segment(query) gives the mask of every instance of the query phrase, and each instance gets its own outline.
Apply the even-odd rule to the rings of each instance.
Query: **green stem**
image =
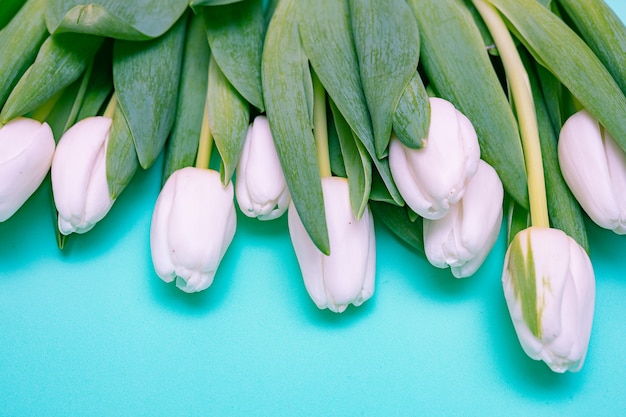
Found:
[[[208,113],[209,107],[209,96],[207,91],[205,102],[199,142],[197,156],[195,166],[198,168],[208,169],[212,150],[213,140],[210,128]]]
[[[93,67],[93,60],[87,68],[84,73],[83,78],[80,85],[69,115],[64,128],[64,131],[67,131],[75,122],[83,103],[87,90]]]
[[[63,93],[63,90],[61,90],[40,107],[33,111],[31,118],[38,121],[43,123],[46,119]]]
[[[528,188],[530,205],[531,225],[541,227],[549,227],[549,222],[544,174],[537,121],[529,79],[514,42],[500,14],[494,7],[483,0],[472,0],[491,33],[501,58],[510,87],[519,123],[528,180]]]
[[[330,161],[328,141],[327,121],[326,108],[326,94],[322,84],[313,70],[312,76],[314,95],[313,120],[314,126],[313,130],[317,151],[317,157],[319,165],[321,177],[328,177],[332,176],[330,165]]]
[[[114,114],[117,106],[117,96],[115,92],[114,92],[111,97],[104,112],[103,116],[106,117],[113,119]]]

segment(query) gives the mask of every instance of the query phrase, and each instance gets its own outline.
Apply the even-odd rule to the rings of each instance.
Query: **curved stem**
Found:
[[[208,93],[207,91],[204,108],[198,148],[195,166],[198,168],[209,169],[213,140],[210,128],[208,113],[209,102]]]
[[[536,114],[529,79],[514,42],[500,14],[494,7],[483,0],[473,0],[474,4],[482,17],[492,36],[499,52],[511,90],[513,101],[517,114],[522,142],[528,180],[528,188],[530,205],[531,225],[542,227],[549,227],[549,222],[544,174]]]
[[[328,177],[332,176],[330,165],[327,124],[326,105],[326,94],[322,85],[314,71],[311,70],[312,74],[314,97],[313,117],[314,129],[313,131],[316,144],[318,161],[321,177]]]

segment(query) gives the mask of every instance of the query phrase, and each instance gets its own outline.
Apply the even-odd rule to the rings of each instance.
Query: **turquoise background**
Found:
[[[11,220],[0,224],[0,416],[96,416],[313,415],[336,416],[373,415],[567,416],[626,415],[626,277],[625,238],[589,224],[591,255],[597,278],[596,310],[588,358],[580,374],[554,374],[542,363],[529,360],[521,350],[507,312],[500,281],[505,242],[502,235],[485,264],[471,279],[455,280],[447,270],[437,270],[392,237],[382,225],[377,225],[377,285],[374,297],[359,308],[350,308],[342,315],[317,310],[306,294],[288,234],[285,218],[267,224],[238,215],[238,231],[211,288],[201,294],[185,294],[162,282],[153,272],[149,251],[149,224],[160,181],[161,160],[152,170],[138,173],[106,218],[88,235],[72,238],[64,253],[57,250],[48,208],[50,188],[44,185]],[[626,3],[614,0],[608,2],[626,19]]]

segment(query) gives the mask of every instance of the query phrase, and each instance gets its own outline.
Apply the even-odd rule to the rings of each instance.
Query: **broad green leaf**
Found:
[[[409,83],[403,93],[393,115],[393,130],[400,141],[408,147],[416,149],[423,147],[423,141],[427,136],[430,123],[430,107],[428,94],[422,82],[419,72],[415,71]]]
[[[179,19],[188,7],[188,0],[87,0],[47,0],[46,21],[49,33],[76,32],[127,40],[144,40],[159,37],[171,28]]]
[[[2,107],[13,88],[19,79],[33,61],[40,46],[46,38],[47,34],[44,17],[46,0],[28,0],[5,28],[0,31],[0,75],[0,107]]]
[[[80,77],[93,58],[102,42],[102,38],[89,35],[67,33],[49,36],[41,47],[34,62],[19,80],[7,100],[0,116],[0,121],[5,122],[34,110],[41,106],[62,90]]]
[[[0,29],[7,25],[9,21],[13,18],[20,8],[22,7],[26,0],[2,0],[2,6],[0,9]]]
[[[510,24],[521,37],[520,39],[537,60],[547,67],[568,89],[586,110],[607,129],[624,150],[626,147],[626,97],[605,67],[582,39],[560,19],[550,11],[534,0],[490,0],[493,5],[504,15]]]
[[[482,38],[469,11],[457,0],[409,0],[417,19],[422,41],[420,51],[421,61],[428,77],[441,97],[453,103],[473,124],[478,136],[481,150],[481,158],[491,165],[497,172],[507,192],[523,207],[528,207],[527,183],[522,148],[517,124],[507,99],[485,49]]]
[[[117,198],[130,182],[138,168],[139,164],[131,131],[128,123],[122,108],[118,105],[115,109],[113,119],[109,140],[106,151],[106,170],[109,192],[112,198]]]
[[[343,117],[331,100],[330,105],[343,159],[345,169],[348,180],[350,199],[352,210],[356,218],[360,219],[367,207],[371,188],[372,164],[368,154]]]
[[[308,69],[308,62],[302,48],[297,20],[293,18],[297,8],[296,0],[282,0],[278,5],[267,31],[262,60],[262,75],[264,98],[267,114],[278,154],[295,207],[304,226],[315,245],[325,254],[330,253],[319,167],[314,137],[312,132],[310,99],[307,95],[307,84],[312,78],[304,76]]]
[[[330,165],[332,174],[336,176],[347,178],[347,175],[340,144],[337,129],[335,125],[334,117],[328,117],[327,120],[328,144]],[[331,108],[327,105],[327,113],[332,112]]]
[[[526,67],[535,106],[540,140],[543,165],[550,226],[561,230],[578,242],[585,250],[589,253],[589,244],[585,227],[583,213],[577,201],[572,194],[561,173],[559,165],[557,149],[558,135],[559,130],[555,130],[550,119],[549,112],[536,74],[533,67],[534,63],[528,53],[523,53],[522,58]]]
[[[239,160],[247,132],[250,118],[250,112],[248,103],[227,80],[214,59],[212,54],[209,65],[208,86],[208,115],[211,133],[221,157],[223,168],[220,172],[222,183],[226,184],[230,181]]]
[[[175,121],[166,148],[163,176],[162,183],[166,181],[173,172],[181,168],[194,165],[197,153],[207,91],[208,70],[210,53],[205,32],[205,28],[202,17],[198,15],[193,15],[187,29],[181,73]]]
[[[413,249],[419,254],[424,256],[423,228],[423,222],[421,218],[417,218],[416,220],[412,220],[406,206],[399,206],[379,201],[371,201],[369,206],[375,218],[376,222],[381,221],[390,231]]]
[[[137,155],[141,166],[146,169],[152,165],[160,153],[172,127],[174,120],[186,24],[186,15],[162,37],[152,40],[140,42],[115,40],[113,52],[113,80],[119,103],[127,120],[135,145]]]
[[[347,3],[343,0],[302,0],[297,3],[300,34],[306,55],[328,94],[367,150],[389,193],[397,204],[403,204],[403,200],[394,184],[387,160],[379,160],[376,153],[370,116],[361,83],[358,62],[351,31]]]
[[[603,0],[587,0],[583,1],[577,0],[558,0],[559,4],[563,6],[568,16],[573,22],[587,44],[594,52],[606,67],[620,87],[622,92],[626,95],[626,26],[611,8]]]
[[[68,128],[67,124],[73,109],[74,109],[76,100],[82,85],[85,80],[85,75],[67,87],[56,102],[50,113],[49,113],[45,119],[52,131],[54,137],[57,142]]]
[[[212,56],[228,80],[244,98],[262,112],[264,111],[263,95],[261,81],[261,60],[265,30],[265,22],[263,12],[263,0],[245,0],[230,4],[203,8],[203,14]]]
[[[419,58],[419,31],[406,0],[348,0],[351,27],[357,54],[362,86],[371,119],[375,143],[376,155],[380,158],[386,154],[392,128],[392,116],[405,89],[416,72]]]

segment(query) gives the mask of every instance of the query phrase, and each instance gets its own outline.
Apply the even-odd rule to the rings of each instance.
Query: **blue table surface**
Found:
[[[624,238],[589,224],[588,229],[597,284],[596,312],[588,356],[581,373],[553,374],[543,363],[529,360],[520,348],[508,314],[500,283],[505,243],[503,234],[481,269],[471,279],[455,280],[447,270],[437,270],[394,238],[382,225],[377,225],[377,279],[375,296],[359,308],[350,307],[343,315],[317,310],[306,293],[290,241],[285,217],[267,224],[238,215],[238,232],[220,267],[212,288],[190,296],[163,282],[154,274],[149,253],[149,228],[152,209],[159,190],[161,160],[151,170],[139,172],[105,219],[86,235],[73,238],[64,252],[57,250],[48,209],[50,188],[43,186],[11,220],[0,224],[0,416],[277,415],[399,415],[552,416],[626,415],[626,263]],[[626,1],[614,0],[607,2],[626,20]]]

